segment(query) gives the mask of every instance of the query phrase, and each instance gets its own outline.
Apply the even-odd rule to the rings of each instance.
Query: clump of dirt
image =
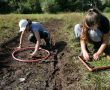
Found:
[[[80,79],[80,75],[79,75],[77,66],[74,65],[76,64],[68,64],[70,59],[73,55],[73,53],[71,53],[71,49],[67,47],[67,44],[65,38],[61,38],[61,34],[60,31],[62,26],[63,28],[63,21],[54,19],[55,20],[51,20],[48,22],[43,24],[49,31],[51,34],[52,39],[55,44],[54,45],[51,50],[49,50],[51,54],[47,61],[48,62],[26,63],[20,62],[13,59],[11,55],[13,51],[17,46],[19,43],[19,36],[16,37],[6,43],[1,45],[0,50],[0,89],[3,90],[74,90],[72,89],[76,90],[78,87],[76,81],[77,83]],[[34,46],[34,44],[27,42],[27,38],[25,38],[23,43],[24,47],[27,47],[27,45],[32,46],[30,47]],[[23,58],[28,57],[24,55],[28,55],[26,51],[26,53],[22,52],[21,55],[19,52],[18,54],[25,57]],[[45,52],[39,52],[39,57],[43,56],[41,55],[46,55]],[[41,45],[42,47],[44,46],[42,45]],[[46,49],[45,46],[44,48]],[[30,54],[30,51],[29,52]]]

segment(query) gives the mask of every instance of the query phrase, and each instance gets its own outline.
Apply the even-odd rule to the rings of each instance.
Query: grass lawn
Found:
[[[108,59],[105,57],[101,57],[100,59],[87,62],[89,63],[89,64],[95,67],[105,67],[103,66],[107,67],[105,66],[110,66],[110,60],[106,60]]]

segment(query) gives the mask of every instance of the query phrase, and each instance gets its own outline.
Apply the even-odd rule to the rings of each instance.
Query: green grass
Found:
[[[103,67],[110,66],[110,60],[107,60],[106,57],[101,57],[101,58],[97,60],[89,61],[87,62],[92,66],[94,66],[94,68],[99,67]]]

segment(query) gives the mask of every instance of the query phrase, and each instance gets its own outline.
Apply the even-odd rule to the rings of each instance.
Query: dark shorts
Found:
[[[36,43],[37,40],[35,36],[31,31],[28,37],[28,40],[31,42]],[[44,39],[50,38],[50,34],[46,31],[42,32],[44,33],[40,33],[40,38],[46,40]]]
[[[49,37],[49,33],[46,31],[40,33],[40,37],[41,39],[45,39]]]

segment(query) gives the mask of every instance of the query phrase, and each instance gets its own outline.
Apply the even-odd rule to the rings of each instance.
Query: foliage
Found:
[[[106,7],[110,7],[110,0],[103,0],[104,4],[105,2]]]
[[[23,14],[28,13],[41,13],[42,12],[41,7],[39,0],[3,0],[5,1],[0,1],[0,13],[6,12],[7,13],[11,12],[18,13],[25,13]]]
[[[8,1],[4,0],[0,0],[0,13],[4,14],[5,13],[9,13],[10,12],[10,8],[8,4]]]
[[[55,0],[44,0],[46,1],[42,2],[42,8],[43,12],[50,13],[55,13],[59,11],[60,11],[60,7],[59,6]]]
[[[110,7],[106,7],[104,10],[104,12],[110,12]]]
[[[41,13],[42,12],[41,7],[39,0],[29,0],[28,2],[30,6],[32,14],[33,13]]]
[[[17,13],[40,13],[44,12],[49,13],[66,12],[67,10],[67,12],[78,11],[86,11],[90,8],[95,7],[99,9],[100,10],[105,10],[103,9],[110,6],[110,1],[108,0],[0,0],[0,13],[14,13],[12,12]]]

